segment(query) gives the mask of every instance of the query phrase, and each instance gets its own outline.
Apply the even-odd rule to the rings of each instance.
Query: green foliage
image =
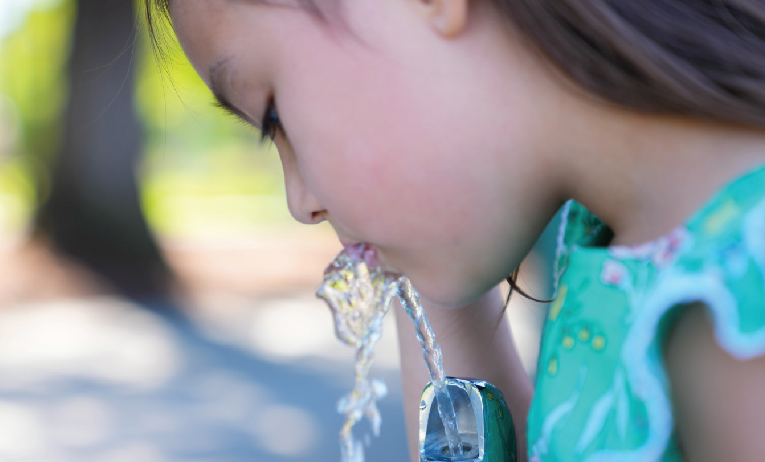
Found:
[[[211,94],[186,59],[170,32],[163,46],[167,53],[166,67],[156,61],[144,27],[140,24],[135,59],[135,104],[145,132],[145,154],[140,176],[144,209],[151,226],[160,234],[184,234],[206,222],[206,227],[239,230],[290,221],[287,210],[278,155],[271,143],[261,143],[259,133],[213,107]],[[0,42],[0,97],[7,98],[20,122],[18,141],[11,149],[11,161],[4,161],[0,156],[0,219],[19,227],[30,218],[35,205],[35,193],[44,195],[47,189],[46,166],[55,154],[63,132],[62,115],[68,96],[67,65],[76,10],[76,0],[61,0],[51,8],[32,10],[23,25]]]
[[[0,155],[10,156],[6,159],[0,158],[0,231],[15,231],[25,228],[30,218],[38,196],[47,189],[48,181],[44,164],[50,160],[61,140],[62,130],[60,119],[66,100],[65,66],[70,47],[70,31],[74,20],[75,4],[73,0],[63,0],[32,11],[27,15],[25,23],[0,41],[0,96],[3,100],[6,119],[0,122],[7,124],[2,131],[13,140],[9,143],[5,140],[4,151]]]
[[[35,196],[35,188],[27,169],[20,158],[14,158],[4,162],[0,162],[0,234],[17,231],[26,227],[31,212],[30,208]]]
[[[0,93],[7,95],[15,104],[21,119],[21,141],[17,149],[19,154],[27,156],[37,156],[45,158],[51,156],[60,140],[61,132],[59,119],[66,101],[66,91],[65,66],[70,47],[70,34],[75,14],[75,5],[73,0],[64,0],[51,8],[33,10],[28,16],[25,24],[0,42]]]

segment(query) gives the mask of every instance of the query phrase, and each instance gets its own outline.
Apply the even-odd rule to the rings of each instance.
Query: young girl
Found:
[[[375,245],[386,268],[405,274],[419,291],[443,351],[448,375],[486,379],[503,390],[517,426],[523,461],[756,461],[765,453],[765,177],[765,0],[168,0],[148,0],[148,9],[168,13],[184,51],[222,105],[275,140],[283,164],[289,208],[296,219],[308,225],[328,220],[344,243],[363,241]],[[504,308],[495,286],[516,268],[547,223],[563,205],[565,209],[557,263],[557,297],[550,310],[543,337],[536,383],[533,388],[522,368],[509,331],[499,322]],[[427,378],[409,320],[399,312],[403,386],[413,461],[419,396]]]

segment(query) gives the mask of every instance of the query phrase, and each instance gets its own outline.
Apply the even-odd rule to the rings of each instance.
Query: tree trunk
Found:
[[[38,233],[47,238],[57,250],[83,264],[111,283],[118,292],[131,297],[161,297],[166,294],[171,280],[170,273],[150,232],[140,208],[137,184],[137,171],[141,149],[141,131],[133,104],[133,88],[135,14],[131,0],[79,0],[72,50],[68,69],[70,97],[65,114],[65,133],[61,148],[51,166],[51,182],[49,199],[41,206],[36,224]]]

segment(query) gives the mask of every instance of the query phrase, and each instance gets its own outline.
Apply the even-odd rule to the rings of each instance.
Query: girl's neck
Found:
[[[579,146],[588,146],[587,151],[572,152],[572,163],[569,176],[570,195],[606,222],[615,232],[613,244],[632,245],[656,239],[682,224],[719,189],[741,174],[765,163],[765,130],[748,129],[667,117],[644,116],[610,110],[606,118],[579,132]],[[598,140],[597,144],[592,142],[594,135]]]

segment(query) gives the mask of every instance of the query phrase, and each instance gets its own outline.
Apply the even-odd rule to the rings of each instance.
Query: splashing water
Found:
[[[325,269],[323,283],[316,295],[327,303],[333,315],[336,335],[343,342],[356,348],[354,367],[355,383],[353,390],[338,402],[338,412],[346,415],[346,420],[340,432],[341,462],[364,462],[363,447],[360,441],[354,439],[352,429],[364,415],[368,418],[376,437],[379,433],[381,418],[376,402],[387,393],[384,383],[378,380],[369,380],[368,376],[373,357],[373,347],[382,335],[382,320],[389,309],[392,298],[397,293],[409,317],[413,320],[435,391],[439,414],[443,420],[451,457],[462,455],[462,448],[453,404],[446,387],[440,349],[419,302],[417,293],[406,278],[397,274],[383,271],[377,258],[376,250],[371,245],[362,243],[346,247]]]
[[[343,462],[364,462],[363,447],[360,441],[354,439],[352,429],[364,415],[368,418],[376,437],[379,433],[381,419],[376,401],[387,393],[384,383],[378,380],[370,381],[368,375],[373,357],[373,347],[382,335],[382,321],[390,306],[390,301],[397,291],[399,275],[382,271],[373,248],[367,244],[359,244],[345,248],[325,270],[323,283],[316,295],[327,302],[334,318],[336,336],[345,343],[356,348],[354,367],[355,385],[351,392],[338,402],[338,412],[347,416],[340,433],[341,455]]]

